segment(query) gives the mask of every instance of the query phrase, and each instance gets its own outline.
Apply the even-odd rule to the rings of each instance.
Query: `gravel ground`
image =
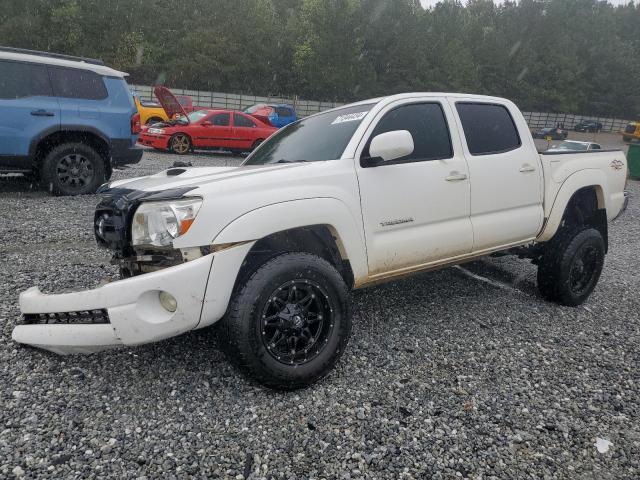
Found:
[[[237,373],[215,347],[215,329],[199,331],[160,343],[85,356],[62,357],[13,344],[9,336],[18,316],[17,293],[35,284],[47,292],[95,286],[103,277],[116,274],[105,251],[95,248],[91,223],[96,197],[54,198],[30,189],[26,180],[0,183],[0,279],[0,477],[79,478],[115,477],[120,478],[363,478],[544,478],[615,479],[640,477],[640,324],[639,273],[640,204],[632,202],[626,214],[610,226],[611,248],[599,286],[583,308],[567,308],[544,302],[535,291],[535,268],[527,262],[503,256],[422,275],[354,293],[354,336],[338,368],[320,384],[303,391],[282,394],[264,389]],[[146,152],[142,164],[116,173],[115,178],[149,174],[171,165],[176,156]],[[197,165],[237,164],[240,159],[218,155],[193,155],[190,160]],[[600,454],[594,445],[598,438],[610,441],[609,450]],[[630,193],[640,199],[640,182],[629,182]]]

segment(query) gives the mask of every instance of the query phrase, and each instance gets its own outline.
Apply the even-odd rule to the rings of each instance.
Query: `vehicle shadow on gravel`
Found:
[[[444,270],[426,273],[352,293],[354,308],[353,337],[338,368],[324,381],[328,385],[341,382],[352,375],[352,369],[356,357],[367,356],[376,368],[385,367],[380,373],[393,376],[398,369],[405,370],[407,358],[422,350],[424,342],[441,336],[452,328],[466,334],[471,330],[499,327],[500,321],[474,314],[474,306],[482,302],[487,312],[495,309],[492,303],[499,304],[514,294],[477,281],[462,274],[453,267]],[[157,395],[156,390],[169,381],[185,386],[189,383],[216,385],[231,392],[248,388],[272,392],[249,379],[236,369],[221,351],[215,325],[156,343],[131,347],[122,347],[90,355],[76,355],[65,357],[33,348],[23,349],[23,354],[46,363],[49,369],[69,373],[70,369],[80,369],[83,379],[88,376],[94,382],[123,386],[135,381],[140,396]],[[465,267],[486,273],[488,268],[506,279],[511,274],[487,262],[475,262]],[[495,293],[493,302],[488,299],[487,292]],[[378,352],[395,352],[395,358]],[[459,305],[455,310],[450,309],[451,304]]]

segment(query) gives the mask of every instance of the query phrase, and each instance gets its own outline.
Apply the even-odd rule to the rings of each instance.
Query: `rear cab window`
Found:
[[[278,116],[283,117],[288,117],[293,116],[293,115],[292,111],[285,107],[276,107],[275,110]]]
[[[505,106],[497,104],[469,102],[457,102],[456,107],[464,132],[469,152],[475,156],[496,154],[511,151],[519,148],[522,144],[516,125],[509,111]]]

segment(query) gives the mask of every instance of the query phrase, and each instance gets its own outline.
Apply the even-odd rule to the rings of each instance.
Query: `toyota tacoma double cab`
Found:
[[[290,390],[311,384],[329,373],[347,346],[352,327],[349,291],[415,273],[465,262],[497,252],[513,253],[537,263],[539,288],[543,298],[572,307],[584,302],[597,284],[608,247],[608,223],[624,210],[627,165],[623,151],[603,150],[538,153],[522,114],[512,102],[499,98],[461,94],[411,93],[364,101],[310,116],[278,130],[237,167],[175,167],[147,177],[116,181],[105,187],[95,213],[94,229],[98,244],[113,251],[113,261],[120,266],[122,279],[85,291],[48,296],[33,286],[19,296],[23,320],[13,331],[13,340],[61,353],[91,352],[117,346],[149,343],[218,323],[221,346],[237,364],[266,386]]]
[[[125,80],[126,74],[107,67],[100,60],[5,47],[0,47],[0,151],[0,174],[17,173],[35,177],[43,188],[57,195],[74,195],[94,193],[98,187],[110,178],[114,167],[140,162],[143,150],[135,145],[140,131],[139,115]]]

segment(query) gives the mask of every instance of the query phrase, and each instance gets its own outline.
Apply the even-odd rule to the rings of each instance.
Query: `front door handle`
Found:
[[[447,181],[461,181],[467,179],[467,175],[463,173],[460,173],[456,171],[453,172],[452,172],[444,179]]]
[[[37,110],[31,111],[31,115],[36,116],[45,116],[50,117],[54,116],[54,113],[43,109],[41,109]]]
[[[535,170],[535,167],[532,166],[528,164],[525,164],[518,170],[523,173],[536,171]]]

